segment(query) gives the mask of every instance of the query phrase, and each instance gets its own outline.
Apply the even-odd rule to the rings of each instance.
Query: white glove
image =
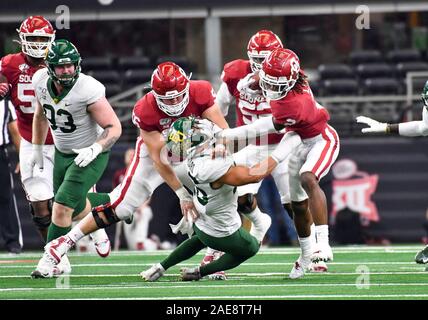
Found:
[[[369,128],[365,128],[361,129],[362,133],[386,133],[387,131],[387,123],[382,123],[368,117],[362,116],[358,116],[356,119],[357,123],[363,123],[369,125]]]
[[[256,80],[253,76],[254,76],[254,73],[250,73],[239,81],[237,85],[237,89],[239,92],[243,92],[248,94],[252,96],[259,95],[261,94],[261,90],[254,90],[250,88],[250,85],[254,84]]]
[[[210,132],[214,134],[215,137],[220,131],[221,133],[222,129],[213,122],[207,119],[198,118],[196,119],[195,120],[195,128],[197,128],[203,131],[210,133]]]
[[[102,146],[99,144],[95,142],[90,146],[85,148],[77,149],[72,149],[73,153],[74,152],[78,154],[74,160],[75,164],[80,167],[85,167],[97,157],[102,151]]]
[[[182,187],[174,191],[180,200],[180,204],[182,212],[183,217],[188,221],[191,223],[196,220],[199,216],[199,214],[195,207],[193,202],[193,198],[187,190],[182,186]]]
[[[39,168],[40,172],[42,172],[44,168],[43,169],[44,164],[43,155],[43,145],[33,144],[32,145],[32,152],[31,156],[29,160],[29,163],[32,173],[36,163]]]

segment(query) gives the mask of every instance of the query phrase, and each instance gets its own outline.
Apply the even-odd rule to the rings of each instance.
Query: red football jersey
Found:
[[[235,60],[225,64],[222,76],[222,80],[227,86],[231,95],[235,96],[236,102],[236,126],[240,126],[249,124],[260,118],[271,114],[271,108],[269,104],[261,93],[255,100],[252,96],[245,95],[237,90],[237,85],[240,80],[252,72],[249,60]],[[274,133],[268,135],[268,144],[276,144],[280,142],[284,134],[278,134]]]
[[[2,58],[0,64],[0,73],[4,75],[11,86],[10,99],[16,110],[19,132],[24,139],[30,142],[32,141],[32,122],[36,104],[36,100],[32,82],[32,77],[36,71],[44,67],[44,65],[32,66],[28,61],[24,53],[10,54]],[[53,138],[49,129],[45,144],[53,144]]]
[[[190,81],[189,94],[189,103],[181,115],[177,117],[171,117],[164,113],[158,106],[152,92],[150,92],[142,98],[138,100],[134,108],[132,118],[135,125],[144,130],[149,132],[152,131],[156,131],[161,132],[169,128],[177,118],[190,116],[201,117],[203,112],[214,104],[214,92],[210,83],[209,82],[200,80],[201,81]]]
[[[309,86],[307,86],[302,93],[298,93],[292,90],[283,98],[279,100],[271,100],[270,103],[274,120],[277,123],[285,125],[287,131],[294,131],[303,139],[311,138],[323,132],[330,117],[327,110],[316,102]]]

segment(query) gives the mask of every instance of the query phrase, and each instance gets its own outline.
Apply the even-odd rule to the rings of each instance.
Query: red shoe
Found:
[[[201,262],[200,267],[204,266],[216,260],[221,257],[224,253],[219,251],[215,251],[211,254],[206,254]],[[225,280],[227,279],[226,275],[224,271],[218,271],[218,272],[208,275],[207,274],[208,279],[213,280]]]

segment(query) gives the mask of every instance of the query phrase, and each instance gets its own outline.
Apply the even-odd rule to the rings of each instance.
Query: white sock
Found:
[[[310,232],[311,232],[310,236],[312,243],[313,246],[315,246],[317,242],[316,237],[316,230],[315,225],[313,222],[310,227]]]
[[[319,226],[315,226],[316,239],[318,244],[330,245],[329,244],[329,226],[327,225],[317,225]]]
[[[67,235],[71,240],[75,243],[81,239],[85,236],[77,224]]]
[[[259,223],[260,219],[261,218],[263,214],[260,210],[258,206],[251,212],[246,214],[244,214],[253,224],[257,225]]]
[[[310,235],[307,237],[298,237],[299,243],[300,243],[301,253],[302,260],[310,260],[311,255],[313,251],[313,243]]]

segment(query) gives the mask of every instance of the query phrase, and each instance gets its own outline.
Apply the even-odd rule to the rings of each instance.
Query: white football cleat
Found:
[[[148,269],[140,273],[140,274],[145,281],[153,282],[160,278],[160,277],[164,275],[165,270],[159,262]]]
[[[267,214],[266,213],[262,213],[260,219],[260,221],[258,221],[257,225],[253,222],[251,227],[250,234],[256,238],[259,242],[263,241],[265,235],[269,229],[271,225],[272,221],[271,217]]]
[[[311,262],[308,268],[308,271],[316,273],[321,273],[326,272],[328,271],[328,267],[326,263],[324,261],[320,261],[318,262]]]
[[[296,279],[301,278],[305,275],[305,271],[303,266],[301,265],[299,261],[296,261],[289,275],[289,278],[292,279]]]
[[[54,276],[64,275],[66,274],[70,274],[72,270],[71,265],[70,263],[67,255],[63,255],[60,262],[55,266],[53,272]]]
[[[40,259],[36,268],[31,274],[32,279],[43,278],[51,278],[55,276],[56,276],[57,271],[56,271],[58,263],[60,262],[60,256],[58,255],[54,252],[50,252],[50,250],[46,250],[43,254],[42,258]]]
[[[94,245],[97,253],[99,256],[104,258],[108,256],[110,254],[111,250],[111,244],[105,229],[101,228],[89,234],[90,238],[94,241]]]
[[[36,270],[31,273],[31,278],[51,278],[60,274],[67,273],[71,273],[71,267],[68,259],[65,255],[71,247],[75,244],[68,236],[62,236],[58,238],[53,240],[46,245],[44,249],[45,251],[36,268]],[[61,263],[62,256],[66,257],[65,260],[61,266],[57,266]]]
[[[317,246],[315,250],[311,256],[311,261],[316,263],[320,261],[328,262],[329,261],[333,261],[333,253],[331,248],[329,245],[325,245],[317,244]]]

